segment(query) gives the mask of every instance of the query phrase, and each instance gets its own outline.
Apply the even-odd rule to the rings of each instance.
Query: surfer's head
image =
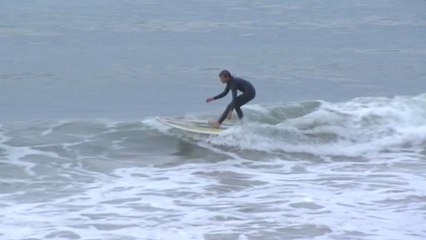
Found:
[[[229,81],[229,79],[232,79],[233,77],[229,71],[227,70],[222,70],[219,74],[220,79],[222,83],[225,83]]]

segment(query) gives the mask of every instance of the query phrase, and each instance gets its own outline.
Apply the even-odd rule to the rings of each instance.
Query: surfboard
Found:
[[[208,121],[200,120],[185,119],[173,118],[161,117],[157,117],[157,120],[162,123],[170,127],[181,130],[194,133],[205,134],[219,134],[221,133],[230,127],[230,125],[222,125],[221,128],[215,128],[211,127],[208,123]]]

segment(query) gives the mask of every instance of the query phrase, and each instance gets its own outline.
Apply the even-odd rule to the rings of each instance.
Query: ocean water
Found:
[[[0,239],[16,240],[57,239],[192,239],[255,240],[262,239],[423,240],[426,236],[426,52],[426,0],[376,0],[341,1],[335,0],[193,1],[112,1],[108,0],[76,1],[43,0],[39,1],[0,0]],[[222,68],[253,82],[258,92],[256,99],[244,106],[245,120],[218,136],[191,134],[169,128],[156,121],[155,116],[170,116],[200,119],[215,119],[220,115],[230,98],[206,104],[205,99],[221,92],[223,87],[216,76]]]

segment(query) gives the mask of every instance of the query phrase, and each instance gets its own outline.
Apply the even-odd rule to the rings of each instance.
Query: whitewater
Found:
[[[72,0],[44,0],[30,1],[0,0],[0,239],[11,240],[177,240],[422,240],[426,238],[426,0],[232,0],[161,0]],[[246,117],[240,123],[234,115],[233,127],[216,136],[191,134],[165,126],[156,120],[156,116],[183,118],[207,121],[217,119],[230,101],[230,96],[208,104],[204,100],[224,91],[217,74],[225,68],[235,76],[249,80],[256,88],[256,98],[242,108]]]
[[[271,105],[252,104],[244,108],[248,120],[217,136],[190,134],[164,126],[151,117],[138,121],[116,121],[104,119],[85,121],[38,121],[1,124],[0,130],[1,182],[2,186],[0,195],[2,238],[13,239],[423,239],[426,235],[425,183],[426,137],[426,95],[385,98],[360,98],[338,103],[319,101],[299,102]],[[179,117],[202,118],[214,115],[210,113],[192,113]]]

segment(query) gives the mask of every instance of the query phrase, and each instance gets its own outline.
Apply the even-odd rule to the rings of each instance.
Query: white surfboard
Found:
[[[230,127],[230,125],[223,125],[219,128],[215,128],[211,127],[208,123],[208,121],[195,120],[185,119],[173,118],[161,117],[157,117],[157,120],[162,123],[170,127],[181,130],[195,133],[206,134],[219,134]]]

